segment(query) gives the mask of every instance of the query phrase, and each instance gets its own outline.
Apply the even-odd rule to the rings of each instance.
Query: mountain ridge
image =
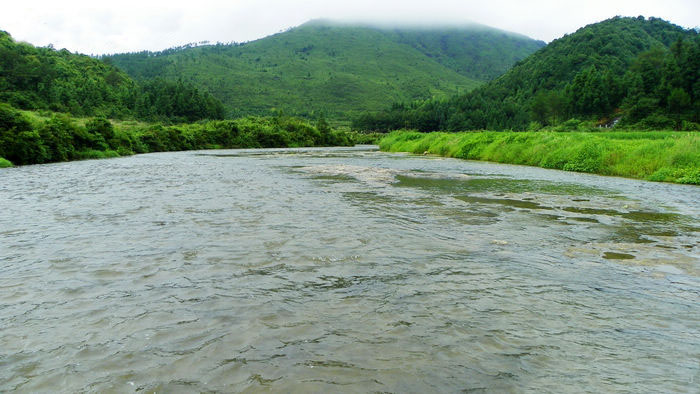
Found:
[[[410,30],[378,28],[318,20],[313,20],[304,24],[264,38],[240,44],[200,45],[154,52],[145,51],[134,53],[109,55],[102,57],[137,79],[160,77],[167,79],[181,79],[207,90],[222,101],[232,116],[283,112],[296,115],[313,116],[323,113],[337,117],[344,117],[360,112],[380,108],[388,102],[443,97],[470,90],[508,68],[514,62],[538,49],[543,43],[516,34],[486,27],[445,30]],[[490,47],[491,53],[480,52],[478,47]]]
[[[700,96],[697,71],[700,67],[698,51],[700,44],[698,31],[683,28],[658,18],[628,17],[616,17],[585,26],[552,42],[514,65],[508,72],[471,92],[453,96],[447,100],[430,100],[418,103],[398,104],[375,115],[365,114],[354,121],[357,128],[376,130],[409,127],[423,131],[444,130],[488,130],[526,129],[533,122],[543,125],[555,125],[565,119],[576,117],[598,120],[620,116],[634,123],[650,116],[661,115],[659,119],[650,119],[650,127],[676,127],[683,117],[697,123],[697,115],[688,114],[681,116],[679,112],[690,112]],[[671,117],[676,118],[676,125],[672,126]],[[676,111],[673,116],[667,115],[671,111]]]

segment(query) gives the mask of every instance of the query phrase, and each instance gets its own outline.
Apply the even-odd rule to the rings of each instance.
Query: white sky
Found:
[[[114,0],[104,3],[98,0],[5,1],[0,8],[0,29],[9,32],[16,40],[29,42],[38,46],[52,44],[57,49],[66,48],[74,52],[97,54],[144,50],[157,50],[199,41],[222,42],[254,40],[303,23],[311,19],[320,18],[389,22],[467,23],[471,21],[522,34],[548,42],[586,25],[618,15],[629,16],[656,16],[687,28],[700,27],[700,0],[428,0],[191,0],[187,1],[173,0]]]

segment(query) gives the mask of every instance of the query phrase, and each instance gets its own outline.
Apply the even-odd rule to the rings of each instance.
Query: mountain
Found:
[[[544,44],[526,37],[481,26],[451,27],[393,27],[335,23],[327,21],[312,21],[298,27],[250,43],[189,46],[157,52],[144,52],[112,55],[104,58],[138,80],[159,77],[171,80],[182,79],[210,92],[224,103],[230,115],[263,114],[280,111],[290,114],[309,116],[322,113],[335,118],[370,110],[378,110],[393,101],[408,101],[446,96],[471,90],[508,69],[514,62],[532,53]]]
[[[432,28],[428,27],[396,28],[384,30],[395,41],[412,47],[446,67],[464,76],[481,81],[489,81],[503,74],[518,61],[523,59],[544,46],[545,42],[533,40],[526,36],[508,32],[480,25],[473,24],[465,27],[449,27]]]
[[[15,42],[8,32],[0,31],[0,101],[8,102],[20,108],[33,109],[48,109],[65,112],[71,111],[80,115],[98,112],[126,112],[125,98],[135,89],[135,85],[129,76],[114,67],[87,56],[73,54],[64,49],[57,51],[52,48],[38,48],[26,43]]]
[[[17,108],[32,110],[49,110],[81,116],[100,116],[116,118],[135,118],[149,120],[195,121],[205,118],[220,118],[224,115],[221,103],[209,94],[181,81],[166,81],[162,79],[155,79],[138,83],[114,66],[88,56],[72,53],[64,49],[42,48],[15,41],[8,32],[0,31],[0,102],[6,102]]]
[[[516,64],[505,74],[473,91],[444,100],[430,100],[419,103],[397,104],[377,114],[365,114],[355,121],[356,128],[380,130],[409,127],[425,131],[439,130],[510,129],[525,129],[535,122],[541,125],[555,125],[566,119],[574,117],[599,120],[621,116],[629,122],[641,122],[647,118],[650,127],[678,127],[681,120],[698,122],[698,99],[700,95],[700,42],[697,31],[686,29],[657,18],[642,18],[615,17],[580,29],[553,42]]]

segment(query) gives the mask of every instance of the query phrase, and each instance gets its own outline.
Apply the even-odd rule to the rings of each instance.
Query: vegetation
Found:
[[[380,142],[380,148],[384,151],[397,152],[426,153],[464,159],[481,160],[599,174],[619,176],[649,180],[693,184],[700,184],[700,135],[696,133],[676,132],[571,132],[567,133],[549,132],[514,132],[426,133],[399,131],[388,134]]]
[[[172,82],[157,78],[142,82],[140,93],[134,100],[133,105],[135,117],[140,119],[182,122],[192,122],[203,119],[224,119],[224,106],[210,94],[203,94],[191,84],[187,84],[180,80]]]
[[[26,43],[16,43],[8,33],[0,31],[0,101],[8,102],[17,107],[29,109],[47,109],[63,112],[72,112],[77,115],[98,114],[118,117],[128,113],[127,98],[134,92],[135,86],[133,82],[127,75],[115,68],[87,56],[73,54],[65,50],[57,51],[51,48],[38,48]]]
[[[393,101],[409,101],[447,96],[470,90],[505,71],[514,63],[540,48],[543,43],[521,36],[483,27],[416,29],[334,24],[322,21],[313,21],[294,29],[246,44],[221,44],[175,48],[159,52],[144,52],[107,56],[104,60],[119,67],[138,80],[161,77],[167,80],[181,79],[211,93],[224,103],[228,116],[290,114],[313,118],[322,113],[334,121],[365,111],[374,111]]]
[[[169,81],[158,79],[136,83],[127,75],[115,67],[99,60],[83,55],[73,54],[64,49],[57,51],[52,48],[38,48],[28,44],[15,42],[8,33],[0,31],[0,102],[6,102],[17,108],[32,110],[48,110],[72,114],[76,116],[98,116],[116,118],[136,118],[155,121],[194,121],[202,119],[222,119],[224,112],[222,104],[210,95],[181,80]]]
[[[570,35],[554,41],[534,54],[519,62],[503,76],[471,92],[446,99],[434,99],[406,104],[398,103],[380,113],[366,113],[356,118],[353,125],[355,129],[382,131],[404,128],[432,131],[535,129],[549,125],[557,125],[569,118],[594,120],[604,125],[619,117],[621,124],[646,129],[700,130],[700,74],[700,38],[697,31],[684,29],[659,19],[629,18],[616,17],[599,23],[587,26]]]
[[[354,143],[350,134],[332,129],[321,119],[315,125],[300,119],[285,117],[267,118],[251,117],[233,120],[217,120],[167,126],[159,124],[130,121],[115,124],[104,118],[73,118],[63,114],[47,113],[47,117],[37,113],[20,111],[6,104],[0,104],[0,158],[0,165],[8,165],[7,160],[19,165],[85,159],[115,157],[137,153],[218,148],[258,148],[350,145]]]
[[[395,133],[381,140],[381,149],[433,153],[453,157],[486,160],[654,180],[699,184],[698,134],[666,132],[589,132],[613,123],[636,129],[700,130],[700,35],[656,18],[615,18],[589,26],[555,41],[520,62],[502,76],[470,91],[543,44],[520,36],[481,27],[418,29],[339,25],[316,21],[252,43],[181,47],[157,53],[146,52],[110,56],[100,59],[15,42],[8,34],[0,31],[0,167],[161,151],[218,148],[256,148],[343,145],[377,142],[380,132],[407,127],[421,131],[490,129],[497,130],[519,129],[542,132],[508,133],[433,134]],[[349,133],[332,129],[324,115],[338,123],[339,117],[362,112],[352,123],[357,132]],[[253,113],[275,115],[222,120],[226,116]],[[370,112],[393,100],[398,102],[382,112]],[[301,120],[284,114],[298,114],[317,121]],[[133,78],[117,69],[122,66]]]
[[[383,133],[364,133],[355,131],[351,131],[350,134],[355,144],[368,145],[377,145],[382,138],[387,134]]]

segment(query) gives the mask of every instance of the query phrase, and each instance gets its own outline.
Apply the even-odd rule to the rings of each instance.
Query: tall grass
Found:
[[[544,132],[482,132],[460,133],[421,133],[405,131],[396,131],[388,135],[379,142],[380,150],[394,152],[428,153],[447,157],[534,166],[564,170],[686,184],[700,184],[700,134],[684,132],[576,132],[566,133]]]
[[[349,135],[352,140],[354,144],[366,145],[369,144],[374,145],[378,144],[381,139],[387,134],[383,133],[375,133],[377,132],[369,133],[363,133],[355,131],[350,131]]]

